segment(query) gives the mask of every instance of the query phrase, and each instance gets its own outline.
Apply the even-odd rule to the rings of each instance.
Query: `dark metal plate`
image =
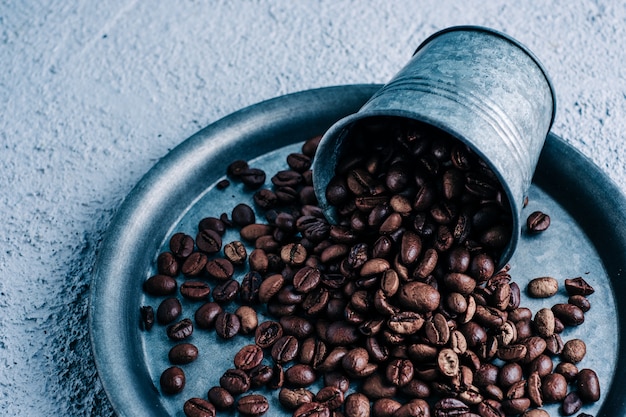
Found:
[[[157,325],[149,332],[139,330],[139,306],[149,304],[156,308],[159,300],[145,295],[141,289],[143,281],[155,272],[154,265],[157,254],[165,249],[172,233],[183,231],[195,236],[199,219],[231,211],[236,203],[246,201],[252,206],[251,194],[235,184],[222,191],[213,186],[223,177],[227,165],[234,159],[244,159],[271,172],[284,168],[286,154],[299,150],[303,140],[322,133],[337,120],[356,111],[381,86],[377,85],[348,85],[306,91],[277,98],[245,108],[207,127],[182,143],[156,164],[137,185],[122,204],[99,250],[92,283],[89,317],[93,351],[101,381],[118,415],[139,416],[183,416],[182,405],[191,396],[205,397],[210,386],[217,385],[222,372],[231,366],[234,353],[252,339],[240,335],[230,341],[219,340],[213,332],[195,331],[191,341],[200,348],[200,359],[184,367],[188,383],[183,393],[173,396],[161,396],[158,382],[161,372],[168,367],[167,352],[173,344],[165,336],[162,326]],[[622,352],[625,337],[619,322],[626,317],[626,306],[618,301],[626,292],[622,274],[626,266],[626,199],[609,179],[584,156],[556,136],[550,135],[542,153],[525,213],[541,210],[551,215],[552,223],[547,232],[537,236],[522,235],[519,246],[511,262],[513,279],[522,287],[533,277],[550,275],[562,280],[582,275],[597,291],[590,297],[592,307],[582,325],[565,331],[562,339],[583,338],[587,344],[588,354],[578,368],[593,368],[600,377],[602,396],[600,402],[584,406],[582,411],[598,416],[626,416],[626,375],[623,371],[626,357]],[[549,300],[523,299],[522,304],[535,310],[568,299],[562,290]],[[270,398],[272,407],[268,415],[290,415],[281,411],[274,392],[260,391]],[[191,317],[200,303],[183,302],[183,316]],[[224,242],[238,239],[237,231],[224,236]],[[558,415],[558,405],[548,405],[551,415]]]

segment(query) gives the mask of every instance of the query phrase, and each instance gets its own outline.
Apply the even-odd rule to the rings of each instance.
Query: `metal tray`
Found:
[[[214,332],[195,330],[191,341],[201,349],[199,359],[184,367],[188,383],[181,394],[166,397],[160,393],[158,380],[162,371],[168,366],[167,353],[172,344],[158,324],[149,332],[140,330],[139,307],[146,304],[157,306],[159,300],[145,295],[142,290],[142,282],[155,272],[155,258],[166,246],[170,236],[179,230],[195,235],[200,218],[229,213],[237,202],[247,201],[252,205],[251,194],[236,183],[224,190],[215,189],[214,184],[224,177],[226,166],[234,159],[244,159],[270,172],[284,168],[286,154],[299,150],[303,141],[326,130],[337,120],[356,111],[381,85],[364,84],[321,88],[280,97],[245,108],[222,119],[200,131],[176,147],[150,170],[126,198],[115,217],[99,250],[92,280],[89,319],[92,348],[101,381],[116,412],[122,416],[183,416],[182,405],[186,399],[195,396],[206,398],[207,391],[231,365],[234,353],[251,339],[247,336],[238,336],[229,341],[218,340]],[[541,235],[533,236],[524,233],[510,263],[512,278],[523,288],[533,277],[549,275],[560,280],[582,275],[597,291],[590,297],[592,307],[582,325],[564,332],[563,340],[579,337],[587,342],[587,355],[578,368],[594,368],[600,377],[602,396],[599,402],[584,406],[582,411],[597,416],[626,416],[626,355],[622,352],[626,335],[619,324],[626,316],[626,306],[618,299],[626,294],[626,281],[621,277],[626,265],[626,199],[601,170],[560,138],[550,134],[540,158],[525,213],[541,210],[551,215],[551,227]],[[521,304],[535,310],[567,299],[566,291],[562,290],[549,300],[523,299]],[[270,400],[271,408],[267,415],[289,415],[278,406],[277,393],[262,391]],[[192,317],[198,303],[183,302],[183,316]],[[553,415],[559,415],[557,404],[545,407]],[[224,237],[224,242],[238,239],[235,231]]]

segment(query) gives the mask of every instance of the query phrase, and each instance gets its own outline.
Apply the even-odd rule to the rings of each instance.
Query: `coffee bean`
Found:
[[[597,375],[594,370],[588,369],[581,369],[576,378],[576,385],[580,398],[585,402],[597,402],[600,398],[600,387],[599,380]]]
[[[247,256],[247,251],[243,243],[237,240],[238,241],[233,241],[226,244],[223,249],[225,258],[229,260],[232,264],[237,265],[241,265],[246,262]]]
[[[222,387],[218,386],[214,386],[208,390],[208,398],[210,402],[214,405],[217,410],[226,410],[231,409],[235,402],[235,399],[229,391]]]
[[[177,298],[171,297],[167,298],[160,303],[157,309],[157,320],[159,324],[165,325],[171,323],[179,317],[182,312],[182,306],[180,302]]]
[[[160,385],[163,393],[167,395],[171,395],[179,393],[184,389],[186,380],[184,371],[180,367],[172,366],[163,371],[160,377]]]
[[[235,312],[235,314],[239,319],[241,326],[239,331],[243,334],[249,334],[253,332],[256,328],[258,324],[258,317],[255,309],[248,306],[239,306]]]
[[[194,246],[194,241],[192,237],[184,233],[180,232],[174,234],[170,239],[169,244],[170,250],[176,257],[181,258],[186,258],[193,252]]]
[[[413,378],[414,372],[413,364],[410,360],[406,359],[395,359],[388,364],[386,368],[386,377],[389,382],[393,385],[400,387],[407,385]]]
[[[591,306],[590,302],[589,301],[584,295],[580,295],[576,294],[577,295],[571,295],[568,299],[568,303],[571,304],[575,305],[580,308],[583,312],[586,312],[590,310]]]
[[[567,416],[572,415],[579,411],[582,407],[583,403],[576,391],[572,391],[567,395],[563,401],[562,406],[562,410],[563,414]]]
[[[214,287],[213,292],[213,298],[215,302],[220,303],[227,303],[232,301],[236,299],[239,294],[240,285],[239,282],[233,279],[227,279]]]
[[[314,382],[316,378],[315,372],[311,366],[304,364],[295,364],[285,370],[285,378],[288,383],[292,386],[297,387],[304,387],[308,386]]]
[[[198,356],[198,348],[194,345],[190,343],[182,343],[176,345],[171,348],[168,354],[168,358],[171,363],[177,365],[182,365],[190,363],[196,360]]]
[[[523,413],[521,417],[550,417],[550,414],[546,411],[542,409],[531,409],[533,410],[528,410]]]
[[[227,390],[230,394],[234,395],[238,395],[243,393],[247,391],[250,387],[250,379],[246,372],[240,369],[229,369],[220,377],[219,382],[221,387]]]
[[[552,308],[555,317],[562,321],[564,325],[574,326],[581,325],[584,321],[584,312],[578,307],[572,304],[562,303],[558,303],[560,304],[555,304]]]
[[[397,295],[400,305],[410,310],[423,313],[434,311],[439,306],[440,298],[440,294],[436,289],[429,285],[418,281],[414,281],[402,285]]]
[[[259,293],[261,285],[262,285],[263,279],[260,273],[256,271],[250,271],[245,274],[239,287],[240,296],[240,300],[244,303],[249,304],[256,304],[259,300]]]
[[[279,401],[283,406],[289,410],[296,410],[301,406],[313,402],[314,398],[314,394],[306,388],[282,388],[279,393]]]
[[[192,301],[200,301],[208,298],[210,293],[210,289],[209,285],[204,282],[198,281],[187,281],[180,285],[180,292],[183,297]]]
[[[153,327],[154,323],[154,311],[152,306],[143,306],[140,308],[141,322],[143,329],[144,329],[148,331]]]
[[[144,291],[149,294],[155,296],[165,296],[174,294],[176,292],[177,284],[176,280],[172,277],[168,275],[157,274],[152,276],[145,281],[143,285]]]
[[[299,345],[298,340],[296,337],[289,335],[278,338],[271,348],[271,355],[275,362],[282,364],[289,362],[293,360],[297,357],[299,350]]]
[[[185,259],[181,267],[181,272],[186,276],[197,276],[201,274],[205,269],[208,259],[208,258],[204,253],[198,252],[193,252]]]
[[[208,229],[204,229],[199,232],[196,237],[196,244],[199,250],[209,255],[214,254],[220,251],[222,246],[222,240],[220,235],[216,232],[212,230]]]
[[[382,398],[375,401],[372,406],[371,411],[372,415],[376,417],[392,417],[394,414],[402,405],[401,403],[391,398]]]
[[[233,276],[234,268],[232,264],[229,260],[222,258],[215,258],[208,261],[205,268],[208,274],[212,277],[221,281],[229,279]]]
[[[586,345],[583,340],[579,339],[572,339],[564,343],[563,349],[561,353],[561,357],[564,361],[576,364],[580,362],[585,357],[586,353]]]
[[[225,232],[228,225],[225,221],[219,218],[213,217],[206,217],[201,220],[198,225],[198,231],[207,229],[212,230],[219,234],[221,237]]]
[[[276,367],[273,368],[267,365],[261,364],[250,370],[249,372],[251,387],[256,388],[268,385],[275,379],[277,379],[274,374],[274,370]]]
[[[197,327],[203,329],[209,329],[214,327],[217,316],[222,312],[222,308],[219,304],[212,302],[208,302],[199,307],[196,311],[194,317]]]
[[[590,285],[581,277],[570,279],[565,279],[565,287],[567,292],[570,296],[574,295],[578,295],[587,296],[595,292],[594,288]]]
[[[528,216],[527,221],[527,227],[529,232],[534,233],[538,233],[547,230],[550,225],[550,216],[540,211],[535,211]]]
[[[264,171],[260,169],[256,168],[248,168],[243,170],[239,173],[239,177],[244,184],[244,185],[253,190],[260,188],[264,184],[266,179],[266,175]]]
[[[282,327],[279,322],[271,321],[266,321],[257,326],[255,333],[255,343],[263,349],[271,347],[278,339],[282,337],[283,333]]]
[[[285,282],[285,280],[282,275],[278,274],[274,274],[265,278],[261,283],[259,287],[258,294],[258,298],[260,303],[266,303],[280,291]]]
[[[243,203],[241,203],[236,205],[233,209],[231,214],[231,218],[234,224],[242,227],[251,224],[255,223],[256,219],[255,213],[251,207]]]
[[[167,327],[167,334],[170,339],[178,341],[182,340],[190,336],[193,332],[193,324],[191,320],[186,318],[178,322],[172,324]]]
[[[568,362],[561,362],[555,367],[554,372],[563,375],[568,382],[571,382],[575,380],[577,376],[579,371],[577,367],[573,364]]]
[[[542,397],[545,402],[549,403],[562,401],[566,397],[567,393],[567,382],[565,378],[561,374],[557,373],[553,373],[545,376],[542,381],[541,388],[542,386]]]
[[[554,332],[555,322],[554,317],[554,313],[548,308],[541,308],[535,315],[534,320],[534,324],[537,331],[539,335],[545,338],[551,336]]]
[[[251,394],[241,397],[237,402],[237,408],[238,412],[244,415],[249,416],[260,416],[266,413],[269,409],[269,404],[267,399],[263,395],[257,394]]]
[[[216,333],[220,338],[225,339],[230,339],[237,335],[240,329],[241,325],[238,317],[234,314],[225,311],[218,313],[215,319],[215,327]]]
[[[302,405],[296,409],[293,413],[293,417],[330,417],[330,409],[326,405],[320,404],[316,402],[309,402]],[[349,416],[346,412],[346,417],[350,417]]]
[[[352,393],[345,398],[344,407],[344,412],[346,417],[370,417],[370,402],[368,398],[364,395],[359,393]]]
[[[558,290],[558,284],[557,280],[551,277],[539,277],[531,280],[528,284],[527,290],[529,295],[534,298],[545,298],[553,296]]]
[[[214,405],[207,401],[201,398],[194,397],[189,399],[185,402],[183,407],[183,411],[186,417],[215,417],[216,411]]]
[[[227,175],[232,176],[230,177],[238,178],[241,174],[244,171],[249,168],[249,166],[247,162],[243,160],[236,160],[232,162],[227,166]]]
[[[248,371],[252,369],[261,364],[261,362],[263,359],[263,353],[260,347],[256,345],[246,345],[237,352],[234,357],[234,362],[235,368],[245,370],[243,371]]]
[[[334,410],[340,408],[344,401],[344,393],[339,389],[335,387],[331,386],[326,386],[319,391],[314,397],[314,401],[327,406],[329,409]]]

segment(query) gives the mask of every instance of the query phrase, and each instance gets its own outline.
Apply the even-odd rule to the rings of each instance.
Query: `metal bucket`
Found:
[[[399,116],[423,122],[445,131],[466,144],[486,162],[499,178],[510,202],[513,221],[513,231],[511,239],[500,258],[500,265],[506,263],[513,254],[521,232],[521,211],[545,140],[554,119],[556,106],[554,89],[544,67],[529,50],[511,37],[488,28],[472,26],[457,26],[440,31],[426,39],[416,50],[411,60],[356,113],[340,120],[327,131],[318,148],[313,168],[313,178],[316,196],[328,219],[335,223],[334,211],[326,199],[325,188],[333,176],[336,162],[344,151],[344,140],[351,125],[364,118],[382,116]]]

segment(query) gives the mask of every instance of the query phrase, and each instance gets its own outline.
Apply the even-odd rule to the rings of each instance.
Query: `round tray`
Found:
[[[141,283],[155,272],[155,257],[167,247],[170,236],[179,230],[195,236],[199,219],[231,212],[233,206],[242,201],[252,204],[251,194],[236,183],[220,191],[214,185],[224,177],[227,164],[236,159],[244,159],[270,173],[285,168],[285,156],[299,150],[304,140],[323,133],[337,120],[358,110],[381,86],[365,84],[322,88],[279,97],[240,110],[203,129],[179,145],[155,165],[129,194],[117,213],[99,250],[92,281],[89,317],[92,347],[100,379],[115,410],[120,416],[183,416],[182,406],[187,397],[205,397],[210,386],[217,385],[222,372],[231,366],[234,353],[251,339],[245,335],[227,341],[219,340],[213,332],[194,331],[192,342],[200,348],[199,360],[184,366],[188,382],[182,394],[170,396],[161,395],[158,381],[162,371],[169,366],[167,353],[172,344],[157,323],[151,331],[142,331],[139,324],[139,306],[149,304],[157,308],[159,299],[144,294]],[[626,416],[626,374],[615,370],[625,369],[626,354],[621,352],[625,336],[619,324],[626,316],[626,306],[616,301],[626,293],[622,272],[626,267],[626,200],[614,184],[589,160],[558,137],[550,133],[540,158],[525,213],[541,210],[551,215],[552,224],[546,232],[532,237],[523,231],[518,248],[510,262],[512,279],[523,289],[530,279],[548,274],[560,280],[581,276],[597,290],[590,298],[592,307],[582,325],[567,329],[562,335],[564,341],[578,337],[587,343],[587,355],[578,367],[595,369],[600,378],[602,396],[599,402],[583,406],[582,411],[598,416]],[[562,288],[557,295],[547,300],[523,298],[521,303],[534,311],[568,299]],[[271,401],[270,415],[290,415],[279,407],[276,393],[262,391]],[[183,301],[183,316],[190,317],[200,304]],[[224,243],[238,239],[238,232],[232,231],[224,237]],[[545,407],[553,415],[559,415],[557,403]]]

